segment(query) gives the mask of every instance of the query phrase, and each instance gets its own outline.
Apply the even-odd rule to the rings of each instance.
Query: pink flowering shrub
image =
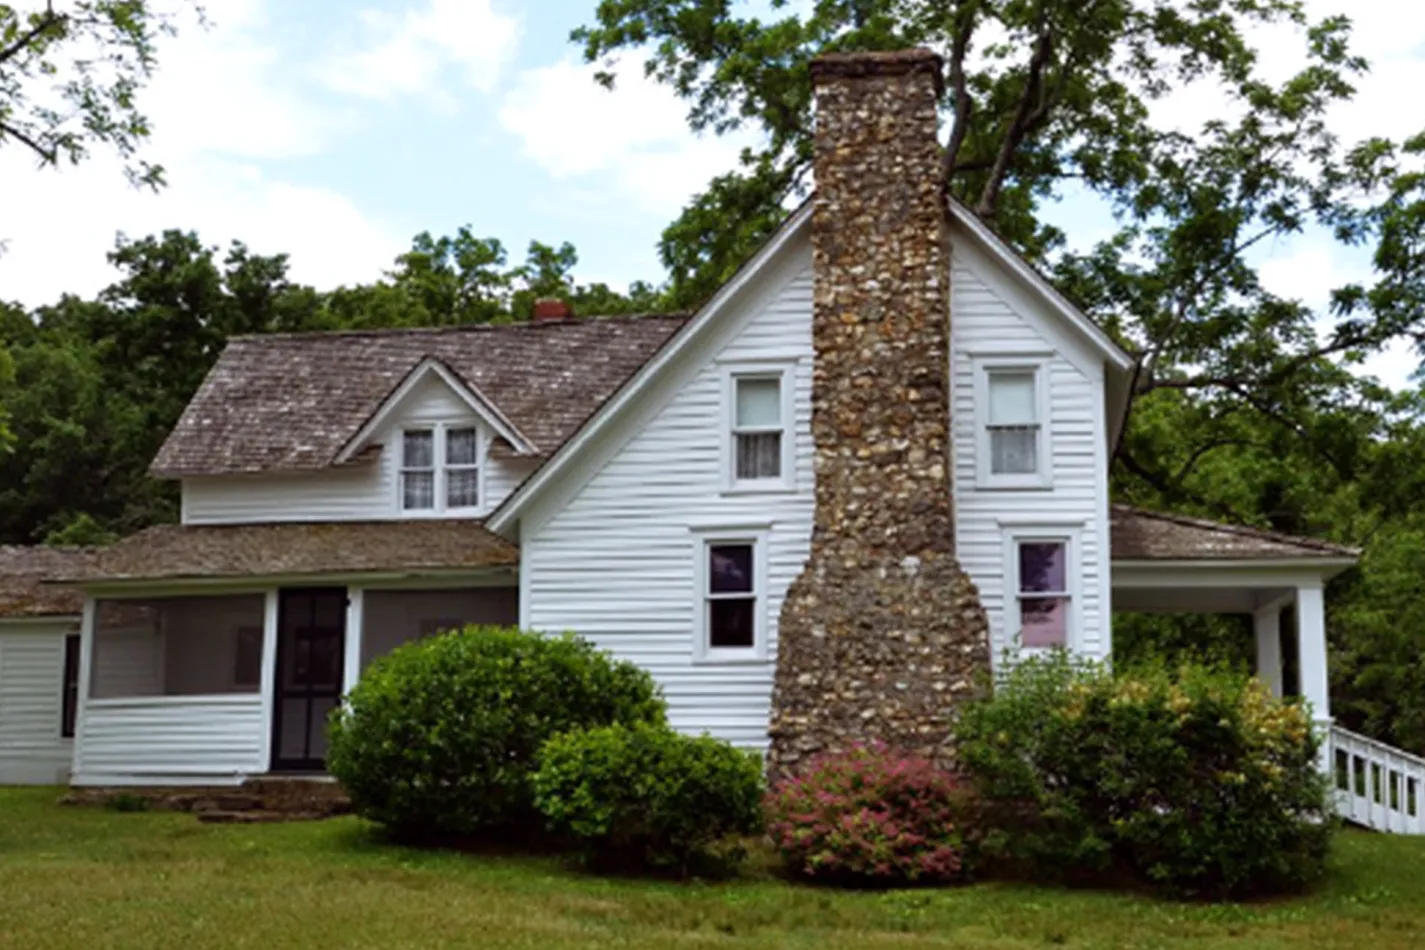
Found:
[[[770,837],[794,873],[813,879],[839,883],[883,885],[944,883],[961,877],[964,851],[956,820],[957,787],[954,776],[921,759],[898,756],[879,744],[821,758],[805,774],[779,782],[766,798]]]

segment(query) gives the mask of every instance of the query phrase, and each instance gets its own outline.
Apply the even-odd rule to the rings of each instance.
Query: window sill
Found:
[[[723,496],[761,495],[776,495],[793,494],[797,490],[795,485],[782,480],[769,480],[763,482],[755,481],[739,482],[724,486],[721,492]]]
[[[766,665],[772,662],[762,651],[738,650],[707,651],[693,655],[693,664],[699,666],[737,666]]]
[[[1052,479],[1036,477],[1004,477],[982,476],[975,481],[975,488],[979,491],[1001,491],[1010,492],[1049,491],[1054,487]]]
[[[445,509],[399,509],[396,515],[397,519],[420,520],[461,519],[475,519],[484,517],[489,514],[489,508],[449,508]]]

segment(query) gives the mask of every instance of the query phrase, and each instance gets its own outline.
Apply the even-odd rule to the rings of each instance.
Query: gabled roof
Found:
[[[1111,554],[1113,562],[1134,561],[1249,561],[1319,559],[1323,561],[1353,561],[1361,554],[1357,549],[1317,539],[1292,535],[1114,504],[1111,508]]]
[[[364,450],[366,440],[385,424],[407,396],[426,378],[434,377],[440,380],[478,416],[484,421],[520,455],[537,455],[539,450],[482,392],[462,379],[438,357],[427,357],[414,367],[404,380],[398,385],[348,441],[336,458],[335,464],[348,464]]]
[[[648,387],[684,353],[704,339],[713,323],[772,260],[810,225],[814,201],[810,198],[790,214],[788,218],[690,320],[609,399],[590,415],[588,421],[511,494],[488,519],[491,530],[508,535],[528,502],[570,466],[574,458],[597,441],[618,416],[627,410]]]
[[[546,454],[556,449],[687,321],[684,314],[575,319],[513,325],[245,336],[232,338],[150,466],[153,474],[165,477],[320,470],[335,464],[354,437],[405,380],[426,360],[437,360],[473,393],[479,393],[531,446]],[[372,456],[359,452],[353,463]]]
[[[0,546],[0,618],[12,618],[79,615],[82,608],[82,597],[78,592],[48,585],[44,581],[89,568],[96,557],[96,549],[78,547]]]
[[[654,382],[661,370],[673,364],[680,353],[697,344],[705,329],[725,310],[729,301],[774,259],[778,251],[810,227],[815,201],[815,194],[789,215],[785,222],[652,361],[631,378],[616,397],[609,399],[584,427],[513,493],[488,520],[493,531],[509,534],[520,513],[543,486],[555,480],[583,446],[594,442],[605,424]],[[1052,312],[1069,324],[1074,332],[1120,372],[1132,367],[1133,358],[1067,299],[961,202],[952,198],[947,203],[949,216],[998,261],[1037,294]]]
[[[235,525],[166,525],[149,528],[101,550],[98,556],[50,578],[58,582],[89,586],[125,582],[235,579],[254,577],[340,575],[373,573],[450,572],[518,565],[518,548],[486,530],[478,520],[423,519],[410,521],[299,523]]]
[[[965,229],[992,258],[1037,294],[1050,310],[1112,365],[1122,371],[1130,370],[1135,359],[1111,338],[1107,333],[1070,301],[1041,273],[966,205],[952,196],[946,201],[951,219]]]

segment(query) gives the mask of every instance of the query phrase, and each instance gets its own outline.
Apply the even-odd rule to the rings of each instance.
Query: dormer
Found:
[[[391,393],[346,444],[336,458],[335,465],[349,464],[369,452],[379,449],[392,512],[397,517],[483,517],[502,499],[493,497],[489,487],[490,451],[498,440],[513,456],[537,455],[535,445],[488,398],[437,358],[429,357],[421,361]]]

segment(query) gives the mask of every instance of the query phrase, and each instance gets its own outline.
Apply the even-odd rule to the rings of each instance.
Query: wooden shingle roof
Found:
[[[1355,559],[1360,553],[1357,549],[1322,540],[1118,505],[1111,506],[1111,554],[1114,561],[1264,560],[1313,558],[1330,559]]]
[[[518,565],[519,549],[474,520],[424,519],[382,522],[276,523],[240,525],[166,525],[148,528],[101,550],[93,559],[69,571],[55,573],[50,580],[81,585],[113,582],[333,575],[419,571],[461,571]]]
[[[485,396],[530,440],[541,457],[553,452],[687,321],[684,315],[641,316],[575,319],[513,325],[248,336],[232,338],[153,461],[151,472],[161,477],[315,470],[332,465],[340,451],[398,385],[423,361],[436,358]]]
[[[88,569],[97,557],[95,549],[74,547],[16,546],[0,546],[0,618],[13,618],[78,615],[82,608],[82,598],[79,592],[43,583],[55,577]]]

